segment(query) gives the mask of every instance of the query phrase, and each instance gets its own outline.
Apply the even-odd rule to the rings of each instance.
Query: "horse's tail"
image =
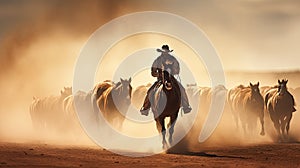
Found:
[[[266,109],[267,107],[268,101],[270,97],[269,98],[270,94],[271,93],[267,93],[265,97],[264,98],[264,102]]]

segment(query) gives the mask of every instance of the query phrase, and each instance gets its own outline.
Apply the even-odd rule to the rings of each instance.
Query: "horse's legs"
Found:
[[[44,127],[44,122],[40,119],[42,118],[35,117],[37,118],[32,119],[34,129],[39,133],[45,131],[46,129]]]
[[[264,122],[264,110],[262,110],[259,117],[260,119],[261,126],[261,130],[260,135],[264,136],[265,135]]]
[[[257,118],[253,116],[255,115],[251,114],[247,114],[247,117],[245,118],[244,119],[247,126],[246,131],[247,129],[247,138],[250,138],[254,140],[255,130],[257,130]],[[251,113],[253,111],[247,111],[247,113]]]
[[[272,107],[268,107],[269,114],[271,119],[278,134],[279,137],[281,133],[280,132],[280,127],[279,118],[275,113]]]
[[[273,123],[279,137],[280,139],[281,137],[280,124],[280,120],[278,119],[275,120],[274,118]]]
[[[238,112],[234,111],[234,110],[230,105],[230,108],[233,118],[235,122],[236,128],[237,130],[239,127],[239,119]]]
[[[253,111],[249,109],[246,109],[242,112],[244,113],[243,116],[243,122],[244,122],[246,126],[245,127],[246,132],[247,130],[246,134],[247,132],[247,137],[251,137],[252,138],[254,134],[253,131],[254,133],[254,127],[255,129],[254,123],[253,112]],[[247,108],[246,105],[245,107]]]
[[[170,126],[169,131],[169,143],[171,146],[172,142],[173,138],[172,138],[174,131],[174,127],[178,116],[178,112],[175,113],[177,114],[175,114],[170,117],[170,121],[168,125]]]
[[[245,137],[247,134],[247,130],[246,126],[247,128],[246,122],[248,121],[241,120],[242,122],[241,123]]]
[[[253,118],[249,118],[248,125],[247,123],[248,127],[248,133],[252,139],[252,137],[254,137],[255,132],[254,134],[255,131],[253,130],[256,130],[257,127],[255,126],[257,126],[255,122],[257,122],[257,120],[253,120]]]
[[[280,130],[280,122],[278,118],[277,120],[273,120],[273,122],[274,126],[280,136],[281,133]]]
[[[281,134],[284,135],[286,127],[286,122],[287,124],[285,117],[285,116],[280,120],[281,122],[280,128],[281,130]]]
[[[287,136],[289,131],[290,126],[290,122],[292,117],[292,113],[288,114],[285,120],[286,120],[286,128]]]
[[[243,108],[244,107],[241,107],[238,112],[238,113],[241,123],[244,134],[244,137],[248,137],[248,136],[251,132],[251,124],[250,126],[251,122],[251,117],[248,113],[250,112],[248,110]]]
[[[159,118],[157,119],[156,120],[157,131],[158,129],[159,133],[163,134],[162,135],[162,140],[163,148],[166,148],[167,146],[166,147],[167,143],[165,138],[166,134],[166,130],[165,125],[164,118]]]
[[[239,118],[236,113],[235,115],[234,113],[234,118],[236,126],[236,129],[239,129]]]

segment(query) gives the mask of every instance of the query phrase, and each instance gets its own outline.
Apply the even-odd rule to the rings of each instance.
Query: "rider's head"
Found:
[[[162,50],[167,51],[169,51],[169,46],[167,45],[163,45],[162,48]]]
[[[163,45],[162,48],[163,51],[166,52],[172,52],[174,50],[170,50],[168,45]]]
[[[164,54],[168,54],[168,53],[173,51],[174,50],[170,50],[168,45],[164,45],[160,48],[162,49],[157,49],[158,52],[162,52]]]

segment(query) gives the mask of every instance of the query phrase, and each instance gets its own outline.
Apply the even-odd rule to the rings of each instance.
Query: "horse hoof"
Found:
[[[263,136],[265,135],[265,132],[261,132],[260,135]]]
[[[167,143],[163,143],[162,148],[163,150],[164,148],[164,150],[168,148],[168,144]]]

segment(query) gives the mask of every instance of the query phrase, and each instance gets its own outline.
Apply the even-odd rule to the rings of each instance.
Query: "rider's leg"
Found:
[[[142,107],[140,110],[140,111],[142,114],[143,115],[148,115],[150,107],[151,107],[151,104],[149,99],[149,95],[152,90],[158,85],[158,81],[156,81],[148,90]]]
[[[179,81],[178,83],[180,88],[181,94],[181,104],[183,108],[184,113],[189,113],[192,109],[190,105],[189,104],[188,96],[187,95],[185,89]]]

